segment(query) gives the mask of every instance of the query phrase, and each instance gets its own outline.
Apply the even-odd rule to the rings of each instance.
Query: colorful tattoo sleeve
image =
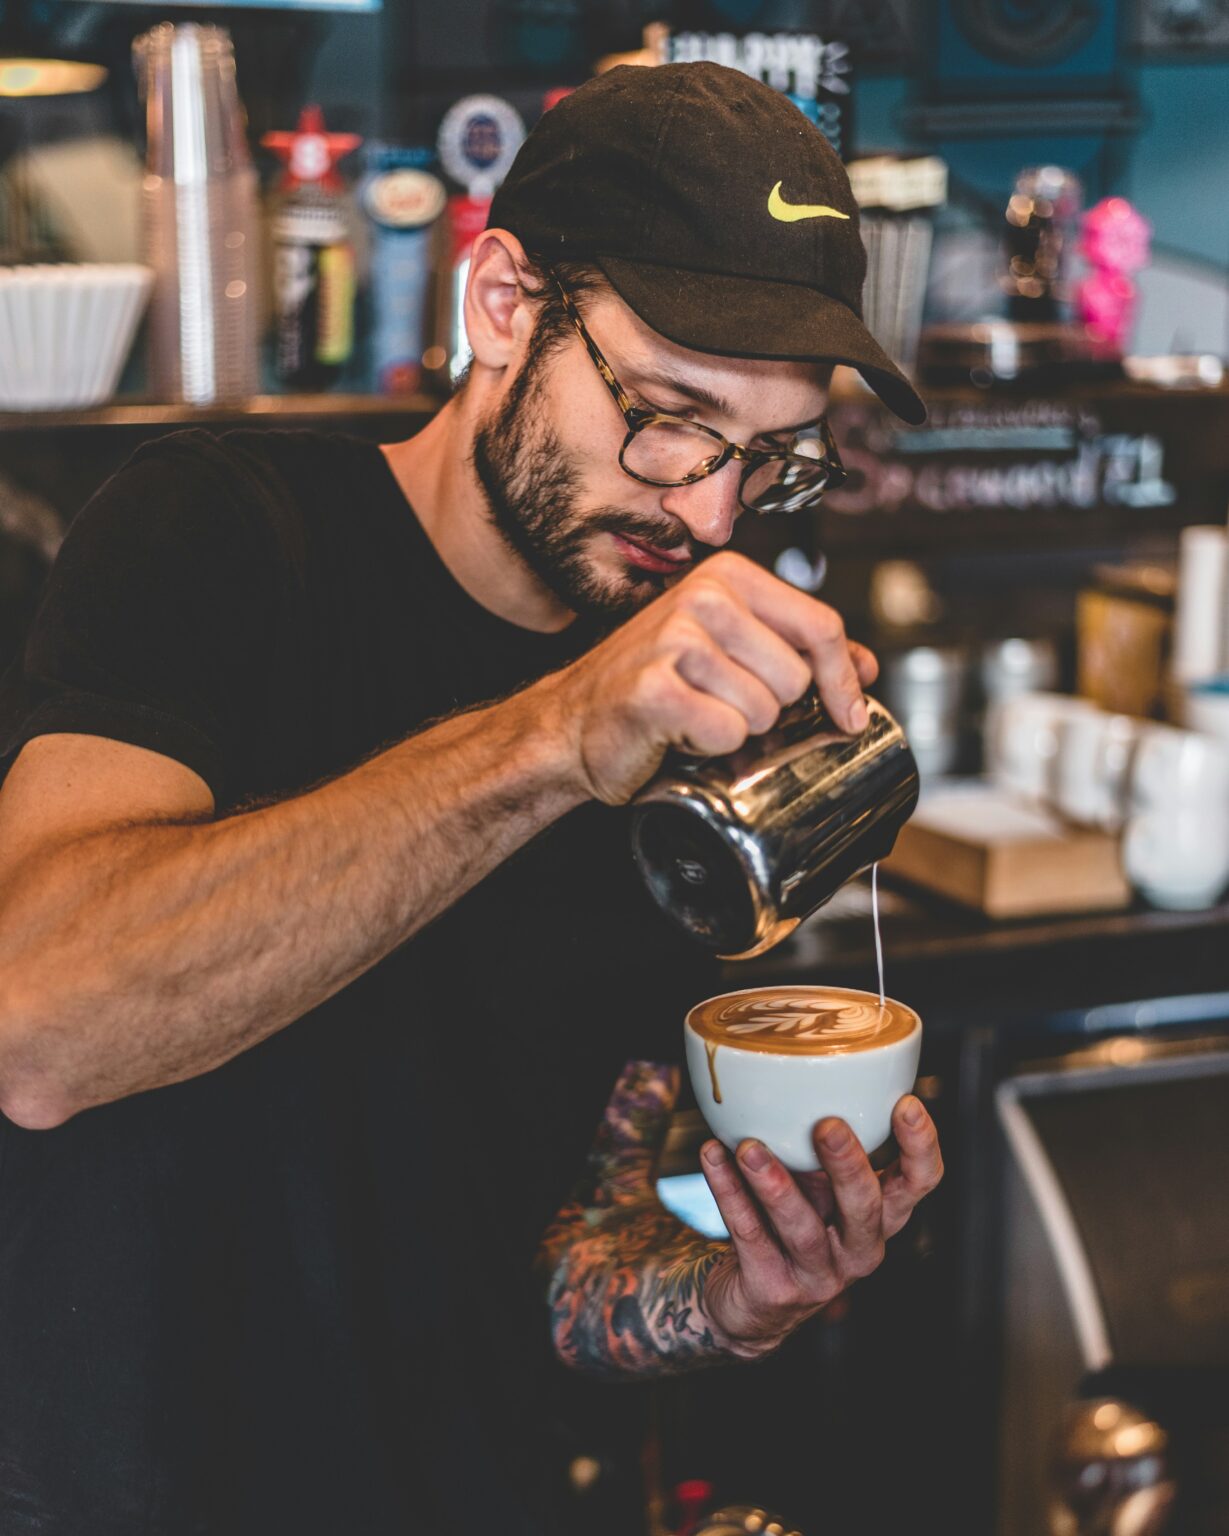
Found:
[[[678,1068],[632,1061],[623,1070],[598,1131],[582,1183],[573,1200],[561,1210],[545,1236],[540,1257],[543,1274],[549,1277],[548,1296],[555,1349],[564,1362],[587,1373],[611,1375],[661,1375],[724,1358],[702,1313],[705,1278],[728,1252],[728,1245],[703,1238],[667,1212],[655,1194],[655,1174],[678,1090]]]

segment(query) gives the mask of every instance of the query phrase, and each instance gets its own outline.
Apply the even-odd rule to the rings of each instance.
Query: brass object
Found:
[[[1134,1406],[1112,1397],[1082,1402],[1072,1408],[1058,1440],[1052,1461],[1049,1527],[1052,1536],[1156,1536],[1167,1528],[1177,1490],[1169,1468],[1169,1438],[1164,1428]]]

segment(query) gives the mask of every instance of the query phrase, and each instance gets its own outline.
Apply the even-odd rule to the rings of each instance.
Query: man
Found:
[[[839,1122],[816,1127],[826,1174],[795,1180],[758,1145],[704,1148],[705,1169],[734,1241],[714,1246],[670,1220],[652,1198],[652,1160],[676,1093],[680,1014],[714,979],[637,886],[620,809],[672,748],[723,753],[764,728],[815,679],[840,723],[857,731],[875,664],[829,610],[736,556],[719,553],[742,509],[811,505],[835,471],[822,421],[831,360],[847,360],[915,420],[922,406],[856,319],[863,260],[848,182],[826,143],[781,96],[728,70],[698,65],[612,72],[564,101],[531,134],[475,248],[465,310],[474,359],[466,387],[417,438],[386,448],[312,434],[181,434],[139,453],[91,502],[72,529],[9,696],[0,821],[0,1533],[390,1533],[431,1528],[538,1533],[550,1524],[536,1396],[549,1293],[555,1351],[577,1367],[634,1374],[762,1353],[864,1272],[941,1173],[934,1130],[916,1098],[896,1107],[901,1160],[879,1179]]]

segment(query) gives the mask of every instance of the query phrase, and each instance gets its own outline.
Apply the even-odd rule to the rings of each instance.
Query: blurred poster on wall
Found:
[[[844,40],[825,38],[810,33],[712,32],[682,30],[671,33],[666,46],[670,62],[713,62],[737,69],[783,92],[820,128],[839,155],[847,155],[852,129],[852,63],[849,46]]]
[[[653,15],[668,22],[674,32],[807,33],[844,42],[856,59],[858,71],[886,70],[898,71],[909,68],[919,58],[926,8],[913,0],[673,0],[672,4],[657,6]]]

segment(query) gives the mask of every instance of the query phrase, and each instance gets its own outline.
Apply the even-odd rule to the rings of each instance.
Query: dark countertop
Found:
[[[1202,912],[1172,912],[1139,905],[1127,911],[1013,921],[992,920],[930,894],[884,880],[880,890],[886,991],[926,1013],[997,1016],[1030,1012],[1056,1012],[1155,998],[1229,992],[1229,900]],[[724,967],[730,988],[797,981],[877,988],[869,882],[859,881],[842,891],[791,938],[764,956]]]

